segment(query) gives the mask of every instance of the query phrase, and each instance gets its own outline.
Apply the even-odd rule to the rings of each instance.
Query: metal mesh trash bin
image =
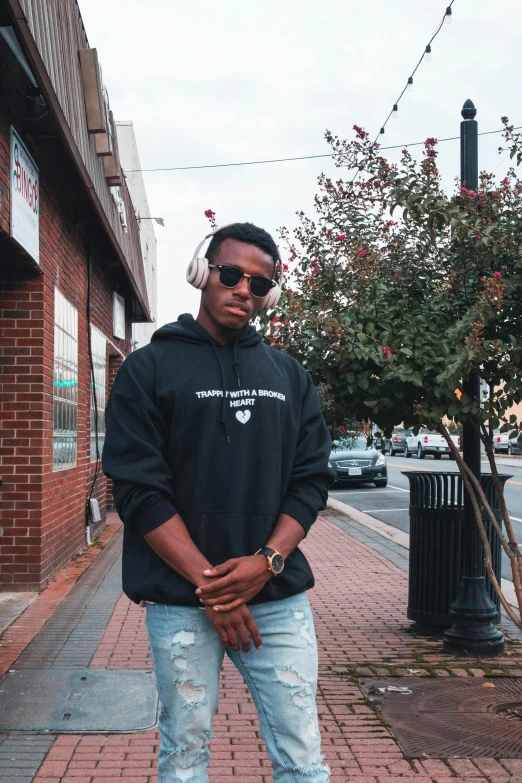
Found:
[[[403,471],[410,483],[410,540],[408,618],[425,626],[450,627],[453,623],[449,608],[459,592],[462,571],[462,538],[464,485],[459,472],[429,472]],[[487,514],[483,511],[483,517],[492,553],[493,569],[500,584],[501,578],[501,545]],[[501,521],[497,495],[491,474],[481,476],[482,487],[497,520]],[[486,578],[487,590],[500,615],[500,602],[492,587],[483,563],[481,572]],[[512,475],[500,475],[502,486]]]

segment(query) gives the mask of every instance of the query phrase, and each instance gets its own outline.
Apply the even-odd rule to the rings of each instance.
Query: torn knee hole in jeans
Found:
[[[294,618],[297,622],[299,626],[300,630],[300,634],[303,639],[311,646],[315,646],[315,640],[314,636],[310,633],[309,628],[309,620],[305,616],[305,612],[296,610],[293,613]]]
[[[173,645],[179,645],[182,647],[188,647],[194,645],[195,641],[195,632],[191,630],[181,630],[175,634],[172,641]]]
[[[312,689],[311,683],[291,667],[279,666],[275,666],[275,671],[279,682],[292,690],[292,702],[298,709],[303,711],[307,714],[308,722],[306,728],[309,738],[318,738],[319,732],[314,695]]]
[[[203,684],[185,680],[176,680],[175,684],[178,695],[184,707],[191,710],[205,702],[205,688]]]

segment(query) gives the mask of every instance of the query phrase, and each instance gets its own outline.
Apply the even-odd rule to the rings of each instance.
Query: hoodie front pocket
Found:
[[[242,557],[252,555],[266,544],[274,528],[279,513],[241,512],[202,512],[200,525],[194,538],[195,543],[212,565],[217,565],[231,558]]]

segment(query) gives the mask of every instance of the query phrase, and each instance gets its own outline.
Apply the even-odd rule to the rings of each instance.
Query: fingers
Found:
[[[208,578],[213,578],[224,575],[228,573],[234,568],[237,563],[237,559],[234,558],[229,560],[224,563],[209,569],[204,570],[203,574]]]
[[[205,598],[200,597],[200,601],[203,601],[206,606],[210,606],[225,605],[242,598],[242,596],[240,596],[236,593],[229,592],[227,594],[210,598],[205,597]]]
[[[245,605],[246,602],[244,597],[236,598],[232,597],[229,599],[231,603],[219,603],[213,606],[212,608],[214,612],[226,613],[232,611]]]
[[[227,626],[228,647],[231,647],[234,651],[238,652],[240,648],[240,645],[238,641],[238,636],[236,627],[232,624]]]
[[[258,628],[252,616],[251,612],[248,610],[248,616],[246,616],[244,621],[256,648],[257,649],[261,649],[262,645],[262,639]]]
[[[243,621],[235,628],[240,640],[243,652],[249,652],[251,648],[251,643],[250,636],[244,621]]]
[[[215,629],[219,636],[220,640],[225,648],[229,646],[229,640],[228,635],[227,628],[223,626],[219,627],[216,627]]]
[[[196,595],[206,598],[212,596],[217,596],[226,593],[232,585],[236,584],[236,579],[234,575],[229,573],[227,575],[217,579],[209,584],[200,586],[196,591]]]

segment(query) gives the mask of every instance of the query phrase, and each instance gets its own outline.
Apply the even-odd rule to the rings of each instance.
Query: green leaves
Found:
[[[443,192],[435,172],[436,146],[419,163],[405,153],[395,171],[365,137],[352,141],[333,140],[341,175],[337,182],[322,176],[313,220],[300,213],[295,238],[282,231],[285,243],[303,248],[302,262],[290,261],[282,317],[291,321],[284,344],[274,344],[304,362],[316,380],[327,380],[339,415],[394,423],[438,422],[444,415],[462,422],[471,414],[507,425],[505,411],[522,398],[522,321],[519,310],[522,299],[522,186],[510,175],[509,186],[496,187],[489,175],[483,175],[477,201],[458,189],[452,197]],[[482,367],[481,374],[497,391],[483,409],[476,401],[455,395],[474,364]],[[321,270],[313,273],[311,261],[318,257]],[[363,166],[352,185],[352,167]],[[344,161],[350,162],[346,180],[342,179]],[[517,426],[511,414],[508,427]]]

